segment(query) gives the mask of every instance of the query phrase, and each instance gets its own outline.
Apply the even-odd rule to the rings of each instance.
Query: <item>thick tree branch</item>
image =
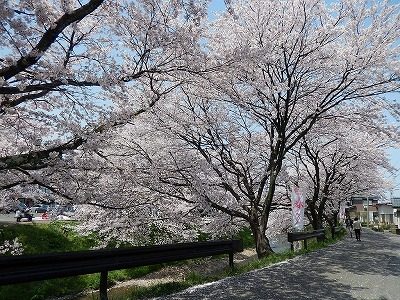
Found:
[[[74,22],[78,22],[91,13],[97,9],[105,0],[90,0],[88,3],[70,13],[65,14],[55,22],[55,26],[51,26],[44,34],[36,46],[27,55],[22,57],[14,64],[10,66],[0,69],[0,76],[7,80],[13,77],[36,63],[40,59],[43,54],[56,40],[59,35],[63,30]]]

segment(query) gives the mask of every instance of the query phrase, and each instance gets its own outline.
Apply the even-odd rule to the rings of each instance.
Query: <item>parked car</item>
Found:
[[[33,220],[33,216],[31,212],[30,208],[26,208],[25,210],[21,211],[22,210],[17,210],[15,214],[15,217],[17,222],[21,222],[22,220],[26,220],[30,222]]]
[[[50,204],[48,208],[48,212],[54,215],[59,215],[61,211],[62,208],[63,207],[58,204],[57,204],[51,203],[53,204]]]
[[[35,213],[43,213],[48,212],[49,208],[50,207],[46,204],[40,204],[42,205],[38,205],[31,207],[31,211]]]
[[[75,206],[71,205],[67,205],[63,206],[60,210],[60,213],[58,214],[66,216],[71,217],[75,214],[76,209]]]

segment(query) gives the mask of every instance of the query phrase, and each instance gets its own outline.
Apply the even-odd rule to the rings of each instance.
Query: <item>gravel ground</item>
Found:
[[[210,299],[214,300],[255,299],[271,300],[290,299],[330,299],[339,300],[344,299],[349,300],[353,299],[374,300],[400,300],[400,236],[387,233],[376,233],[364,228],[361,237],[362,241],[358,242],[353,238],[349,238],[323,249],[262,269],[208,284],[191,288],[180,293],[165,297],[155,298],[161,300]]]

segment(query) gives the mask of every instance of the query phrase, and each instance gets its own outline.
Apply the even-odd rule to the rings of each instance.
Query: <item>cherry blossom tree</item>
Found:
[[[8,189],[25,182],[36,184],[41,182],[40,170],[50,168],[47,173],[56,171],[55,164],[68,157],[68,152],[80,148],[90,140],[93,149],[100,140],[95,137],[113,127],[127,123],[153,105],[185,80],[186,72],[200,72],[202,57],[198,43],[205,6],[203,1],[124,1],[102,0],[78,1],[2,1],[0,12],[2,19],[0,30],[2,51],[0,61],[0,170],[1,174],[0,189]]]
[[[296,182],[301,182],[306,192],[306,215],[314,229],[321,229],[325,220],[332,227],[336,226],[341,203],[353,195],[362,192],[383,190],[387,185],[383,178],[383,170],[390,170],[390,166],[385,155],[385,150],[391,143],[382,131],[375,134],[359,124],[353,125],[347,122],[330,120],[331,124],[327,124],[315,132],[310,132],[300,143],[296,161],[300,165],[295,168],[299,171]]]
[[[398,7],[380,3],[342,1],[329,8],[321,1],[232,1],[231,12],[223,15],[211,26],[208,39],[209,43],[210,60],[224,66],[182,91],[181,101],[176,103],[175,120],[164,127],[174,131],[188,146],[197,151],[203,162],[218,180],[214,185],[220,187],[224,197],[210,197],[202,187],[203,198],[211,207],[249,222],[257,245],[259,258],[272,252],[265,234],[284,162],[285,157],[321,119],[335,118],[336,108],[342,105],[361,105],[367,101],[374,102],[380,94],[398,89],[398,54],[397,43],[399,28]],[[263,149],[263,153],[257,153],[256,148]]]
[[[22,185],[41,186],[68,201],[98,205],[106,195],[110,195],[123,185],[119,180],[108,180],[119,171],[110,165],[97,149],[109,137],[107,132],[114,128],[128,123],[154,105],[184,81],[188,72],[201,72],[203,55],[200,50],[199,40],[207,1],[125,1],[103,0],[70,1],[32,0],[8,1],[1,1],[0,10],[1,21],[0,34],[1,55],[0,60],[0,189],[5,200],[11,202],[15,201]],[[92,201],[90,191],[103,190],[104,196],[97,202]],[[119,207],[111,204],[105,207]]]
[[[3,76],[1,99],[2,154],[0,158],[1,186],[9,188],[22,182],[40,184],[72,201],[98,207],[97,214],[82,214],[91,225],[85,228],[128,242],[152,235],[151,225],[171,236],[193,237],[200,228],[214,229],[214,235],[248,222],[253,233],[259,258],[272,252],[266,230],[274,227],[271,213],[287,206],[285,195],[286,160],[290,153],[319,122],[340,118],[338,107],[347,106],[366,110],[368,102],[390,105],[380,96],[387,92],[398,90],[398,45],[399,29],[398,6],[376,1],[338,1],[329,6],[323,1],[231,0],[227,12],[203,30],[204,3],[191,1],[91,1],[85,6],[72,1],[69,7],[45,1],[41,8],[23,0],[15,12],[7,1],[3,14],[9,14],[3,36],[7,37],[8,56],[1,63],[0,73],[32,56],[38,58],[11,77]],[[57,25],[85,7],[92,7],[62,28]],[[45,49],[38,46],[47,33],[54,38]],[[14,35],[23,35],[22,44],[13,45]],[[50,12],[43,16],[43,7]]]
[[[18,238],[15,238],[13,241],[5,240],[1,246],[0,244],[0,255],[21,255],[23,252],[23,247],[22,243],[19,242]]]

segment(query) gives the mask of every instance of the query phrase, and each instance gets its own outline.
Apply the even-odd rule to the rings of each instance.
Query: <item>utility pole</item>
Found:
[[[367,228],[369,228],[369,198],[367,195]]]

